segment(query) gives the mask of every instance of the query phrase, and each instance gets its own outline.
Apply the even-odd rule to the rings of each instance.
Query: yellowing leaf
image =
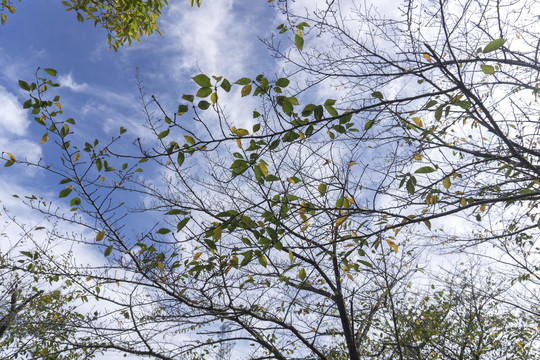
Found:
[[[105,233],[106,232],[103,231],[99,232],[96,236],[96,241],[100,241],[104,239]]]
[[[338,218],[336,221],[335,227],[339,227],[347,218],[347,216],[343,216],[343,217]]]
[[[357,164],[358,163],[353,161],[349,163],[348,166],[351,167]]]
[[[161,262],[157,262],[157,264],[158,268],[162,271],[165,271],[164,266]]]
[[[417,117],[414,117],[412,118],[413,122],[417,125],[416,126],[420,127],[424,127],[423,126],[421,119]]]
[[[213,232],[213,238],[216,240],[220,240],[222,235],[222,229],[221,225],[215,228]]]
[[[293,262],[293,258],[294,260],[293,254],[291,250],[289,250],[289,258],[292,265]]]
[[[212,92],[211,99],[212,104],[216,104],[217,100],[218,100],[218,96],[217,93],[214,92],[213,94]]]
[[[244,129],[236,129],[235,133],[239,136],[244,136],[249,135],[249,134],[248,130]]]
[[[301,268],[299,272],[299,276],[300,280],[304,281],[305,280],[307,275],[306,276],[306,272],[304,268]]]
[[[418,161],[422,160],[422,158],[421,154],[415,154],[414,157],[414,159]]]
[[[482,212],[486,210],[486,205],[484,204],[483,203],[480,207],[480,211]]]
[[[301,139],[304,140],[305,140],[305,135],[300,131],[298,134]]]
[[[7,153],[8,156],[11,162],[15,162],[15,158],[11,153]]]
[[[238,138],[237,137],[236,141],[239,148],[242,149],[242,143],[240,139]]]
[[[428,62],[431,62],[431,58],[430,54],[426,53],[424,53],[423,56]]]
[[[346,276],[351,280],[353,280],[353,278],[351,274],[350,273],[346,273]]]
[[[61,110],[61,103],[60,102],[56,102],[55,105],[57,106],[58,110]]]
[[[258,165],[262,173],[266,176],[268,176],[269,172],[268,174],[268,169],[266,164],[265,163],[261,161]]]
[[[75,162],[79,160],[80,158],[80,154],[79,152],[75,154],[73,160]]]
[[[193,259],[196,260],[202,255],[202,252],[197,252],[199,253],[194,254]]]
[[[392,240],[388,239],[386,239],[387,242],[389,246],[391,246],[396,253],[398,252],[398,247]]]
[[[467,204],[467,200],[465,198],[461,198],[460,203],[462,206],[468,205]]]

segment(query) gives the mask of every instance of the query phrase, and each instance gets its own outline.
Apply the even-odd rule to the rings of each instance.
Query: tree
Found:
[[[294,76],[271,79],[262,75],[232,82],[221,76],[195,75],[196,93],[183,95],[184,102],[169,112],[155,97],[147,98],[140,84],[141,99],[153,142],[136,141],[134,151],[122,152],[126,129],[104,144],[98,139],[77,140],[75,119],[63,117],[59,97],[48,94],[55,86],[53,69],[39,71],[34,82],[19,82],[31,95],[25,105],[43,128],[43,144],[60,147],[62,153],[57,162],[32,164],[6,153],[6,167],[19,162],[37,166],[58,175],[62,187],[58,198],[66,199],[77,216],[52,211],[40,201],[30,200],[29,205],[61,222],[75,223],[94,233],[81,241],[102,250],[107,261],[100,267],[75,266],[49,261],[55,272],[85,294],[106,303],[98,317],[91,320],[75,340],[96,351],[111,349],[163,359],[217,357],[224,343],[252,344],[248,358],[301,359],[401,359],[539,357],[533,323],[540,305],[532,290],[521,305],[514,297],[522,283],[535,287],[538,178],[536,123],[537,70],[536,43],[538,36],[525,10],[535,2],[468,1],[458,4],[404,2],[402,18],[382,18],[368,9],[356,9],[352,19],[335,3],[306,16],[297,16],[287,6],[288,23],[277,28],[283,34],[291,34],[292,49],[267,43],[288,62],[287,70],[309,75],[307,83],[294,85]],[[473,277],[438,289],[425,289],[420,258],[422,246],[434,251],[469,252],[497,260],[494,269],[507,290],[497,292]],[[261,100],[249,122],[231,121],[219,99],[234,89],[241,97],[256,96]],[[309,91],[326,86],[348,89],[341,99],[318,99]],[[134,211],[129,211],[131,197],[142,196],[147,200]],[[70,242],[79,239],[54,231],[53,238]],[[459,216],[463,231],[457,232],[447,225]],[[229,336],[220,336],[221,322],[229,323]],[[161,183],[143,175],[161,173]],[[130,234],[125,225],[142,224]],[[499,340],[507,335],[513,347]]]
[[[168,6],[168,0],[124,0],[120,1],[106,0],[69,0],[61,3],[66,6],[67,11],[75,11],[78,21],[83,22],[86,20],[94,23],[95,26],[99,25],[108,31],[107,41],[112,49],[116,51],[127,42],[130,46],[133,40],[139,42],[143,35],[150,36],[154,31],[161,35],[157,25],[157,21],[161,15],[161,12],[164,6]],[[15,8],[10,0],[2,0],[0,7],[0,16],[1,24],[4,25],[7,20],[6,11],[10,13],[15,13]],[[196,5],[200,7],[201,1],[197,0]],[[190,0],[190,4],[193,8],[194,0]]]

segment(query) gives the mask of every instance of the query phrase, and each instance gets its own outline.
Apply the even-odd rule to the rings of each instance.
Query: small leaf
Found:
[[[161,262],[157,262],[157,264],[158,268],[162,271],[165,271],[164,266]]]
[[[423,56],[428,62],[431,62],[431,58],[430,54],[426,53],[424,53]]]
[[[373,126],[375,123],[375,121],[374,120],[371,120],[367,121],[364,127],[365,132],[366,131],[373,127]]]
[[[203,74],[200,74],[193,77],[192,78],[199,86],[204,87],[211,87],[211,81],[209,77]]]
[[[110,255],[112,253],[113,247],[111,244],[110,246],[108,246],[104,252],[104,256],[106,257]]]
[[[483,54],[488,53],[496,50],[503,46],[506,41],[507,40],[500,38],[502,39],[498,39],[491,41],[483,50]]]
[[[70,188],[66,188],[61,191],[60,190],[59,197],[59,198],[63,198],[68,196],[72,191],[73,190],[70,186]]]
[[[27,91],[31,91],[31,89],[30,85],[26,82],[22,80],[19,80],[18,83],[20,88],[22,88],[22,89]]]
[[[431,173],[436,171],[437,170],[429,166],[424,166],[426,167],[422,167],[416,170],[415,173],[424,174]]]
[[[486,210],[486,205],[484,204],[483,203],[480,207],[480,211],[482,212]]]
[[[304,43],[304,39],[300,36],[297,34],[296,33],[294,40],[294,42],[297,48],[301,51],[303,48]]]
[[[183,163],[185,159],[185,157],[184,153],[180,151],[178,154],[177,161],[179,166],[181,166]]]
[[[276,81],[275,85],[279,87],[286,87],[288,86],[290,82],[289,79],[285,78],[280,78]]]
[[[423,127],[423,125],[421,119],[417,117],[413,117],[412,119],[414,123],[415,123],[417,127]]]
[[[181,231],[186,225],[189,222],[190,218],[191,217],[187,217],[185,218],[177,224],[177,232]]]
[[[216,104],[218,99],[218,96],[216,92],[215,92],[211,94],[211,100],[212,104]]]
[[[193,137],[186,135],[184,137],[186,140],[190,145],[194,145],[195,143],[195,139],[194,141]]]
[[[376,91],[372,93],[371,96],[378,99],[383,100],[383,94],[381,92],[377,91]]]
[[[467,204],[467,200],[465,198],[461,198],[460,203],[462,206],[466,206]]]
[[[241,90],[241,96],[244,97],[250,94],[252,89],[252,88],[251,84],[248,84],[244,86],[243,87]]]
[[[73,160],[74,162],[78,161],[80,158],[80,152],[78,152],[74,155]]]
[[[324,183],[322,183],[318,186],[318,190],[321,196],[324,196],[326,193],[327,189],[327,185]]]
[[[8,156],[11,162],[15,162],[16,160],[14,156],[10,153],[7,153]]]
[[[347,216],[342,216],[344,217],[341,217],[336,220],[335,227],[339,227],[347,218]]]
[[[304,268],[301,268],[299,272],[299,277],[301,281],[304,281],[305,280],[307,275],[306,276],[306,272]]]
[[[386,240],[388,244],[388,245],[392,247],[397,254],[398,252],[398,247],[392,240],[388,239]]]
[[[422,160],[422,158],[421,154],[415,154],[414,157],[415,160],[420,161]]]
[[[289,250],[289,258],[292,265],[294,258],[293,254],[291,250]]]
[[[446,177],[443,181],[443,185],[447,190],[449,189],[451,185],[451,181],[449,177]]]
[[[99,232],[96,236],[96,241],[102,241],[104,239],[105,233],[106,232],[103,231]]]
[[[166,129],[168,130],[163,131],[159,134],[157,138],[160,139],[164,138],[164,137],[168,136],[168,135],[170,131],[170,129]]]
[[[158,230],[157,233],[160,234],[166,234],[171,232],[171,230],[166,228],[162,228]]]
[[[495,72],[495,71],[494,67],[490,65],[486,65],[482,64],[481,67],[482,71],[486,74],[494,74]]]
[[[57,75],[57,71],[54,69],[49,68],[45,68],[44,71],[51,76],[55,76]]]

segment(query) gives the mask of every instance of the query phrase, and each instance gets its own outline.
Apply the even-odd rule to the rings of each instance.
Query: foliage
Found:
[[[64,116],[59,96],[49,93],[56,86],[54,69],[39,69],[33,82],[20,81],[19,86],[31,94],[24,106],[31,110],[42,131],[43,146],[59,146],[61,154],[56,162],[31,164],[7,153],[5,167],[22,162],[45,169],[60,177],[59,198],[67,200],[75,217],[49,210],[47,204],[32,198],[26,203],[60,221],[84,226],[84,243],[104,254],[102,266],[52,264],[54,271],[86,294],[104,302],[102,314],[77,333],[79,345],[99,351],[109,349],[163,359],[215,357],[226,343],[251,344],[247,358],[360,359],[513,358],[539,358],[535,326],[540,304],[531,294],[537,290],[539,156],[537,135],[538,97],[536,44],[538,35],[526,14],[515,15],[514,8],[528,9],[533,1],[504,2],[467,0],[454,7],[442,2],[407,2],[402,18],[388,20],[367,9],[354,9],[355,22],[341,21],[349,10],[333,3],[309,16],[296,16],[286,7],[288,23],[277,27],[282,36],[289,36],[287,48],[273,47],[295,72],[308,75],[306,84],[289,77],[273,79],[261,74],[231,81],[222,76],[196,75],[192,79],[197,88],[170,111],[155,98],[148,100],[139,86],[150,140],[135,140],[135,148],[126,152],[122,145],[130,130],[121,127],[118,136],[108,141],[75,137],[76,120]],[[439,274],[421,265],[421,249],[495,259],[492,270],[499,278],[480,279],[458,273],[426,290],[424,285]],[[259,104],[249,119],[230,121],[221,99],[228,96],[255,97]],[[321,98],[309,91],[313,86],[343,89],[341,97]],[[53,232],[54,239],[73,243],[75,236]],[[144,196],[145,202],[133,211],[130,199]],[[127,232],[126,224],[139,227]],[[217,330],[228,323],[228,332]],[[459,230],[450,226],[459,221]]]

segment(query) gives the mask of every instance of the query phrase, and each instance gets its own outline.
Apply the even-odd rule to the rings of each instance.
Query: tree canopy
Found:
[[[191,79],[194,90],[172,107],[145,93],[142,79],[138,81],[147,138],[134,137],[126,124],[113,139],[89,138],[78,132],[76,110],[63,108],[54,68],[38,69],[34,79],[18,81],[29,97],[25,104],[41,130],[41,144],[58,151],[50,161],[33,162],[4,152],[5,166],[32,165],[58,176],[58,201],[66,210],[56,210],[41,196],[28,196],[21,200],[59,225],[49,228],[46,236],[54,242],[78,244],[101,251],[104,263],[91,265],[52,255],[38,244],[5,267],[26,270],[38,279],[46,277],[56,288],[47,299],[60,302],[66,311],[60,328],[67,332],[53,345],[56,353],[80,348],[92,355],[109,351],[161,359],[409,359],[540,359],[538,337],[539,297],[538,199],[540,182],[540,154],[538,150],[538,34],[533,0],[453,2],[404,1],[397,16],[381,15],[373,8],[330,2],[314,11],[296,11],[287,0],[274,5],[287,16],[266,43],[284,66],[280,76],[261,74],[228,79],[226,74],[195,74]],[[232,118],[225,100],[232,97],[257,100],[249,119]],[[0,346],[13,352],[13,339],[30,337],[15,324],[9,342],[1,339]],[[101,303],[98,313],[83,313],[84,306],[93,301]],[[78,225],[80,234],[62,232],[62,224]]]

